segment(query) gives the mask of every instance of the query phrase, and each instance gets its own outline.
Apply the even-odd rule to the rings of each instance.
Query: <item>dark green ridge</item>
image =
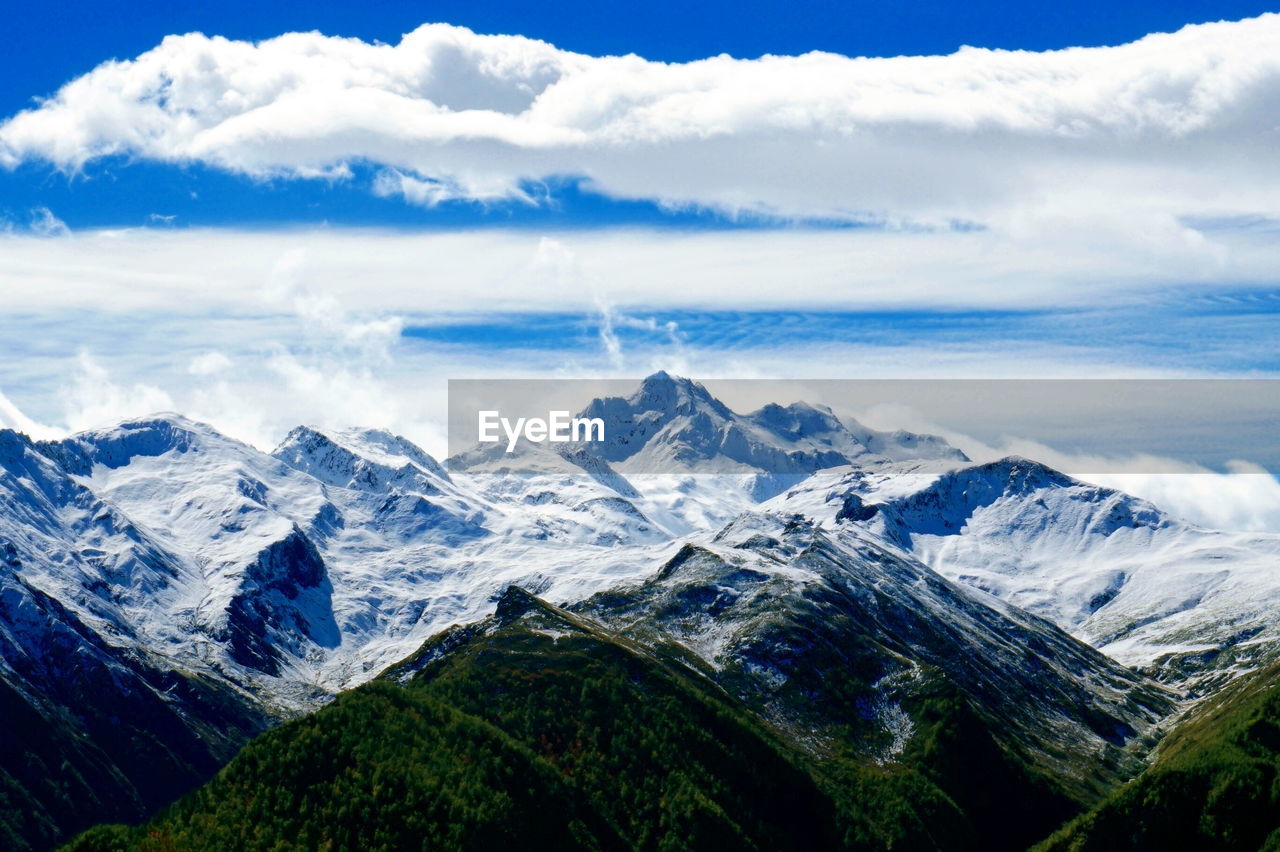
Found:
[[[502,599],[495,618],[446,632],[374,683],[343,694],[330,707],[259,736],[210,783],[139,828],[106,825],[85,833],[66,848],[78,850],[139,849],[472,849],[547,848],[588,849],[982,849],[961,810],[921,773],[907,769],[844,765],[818,770],[704,676],[675,659],[663,659],[516,589]]]
[[[1245,678],[1210,699],[1166,737],[1150,767],[1089,812],[1073,820],[1037,848],[1038,852],[1085,852],[1141,849],[1206,852],[1273,852],[1280,849],[1280,663]]]

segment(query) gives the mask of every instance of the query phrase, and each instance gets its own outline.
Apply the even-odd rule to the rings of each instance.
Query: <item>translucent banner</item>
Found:
[[[849,465],[938,467],[1011,455],[1031,457],[1071,473],[1280,472],[1280,380],[1164,380],[694,380],[659,373],[642,380],[553,379],[449,381],[449,468],[510,473],[582,469],[626,474],[735,473],[802,474]]]

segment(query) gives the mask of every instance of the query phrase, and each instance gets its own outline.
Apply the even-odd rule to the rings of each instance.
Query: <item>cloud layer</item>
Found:
[[[1012,311],[1147,306],[1154,310],[1188,292],[1255,292],[1272,300],[1280,261],[1280,226],[1257,229],[1196,232],[1194,241],[1150,232],[1138,243],[1122,235],[1069,233],[1014,235],[999,231],[923,233],[864,230],[789,230],[716,232],[610,229],[558,232],[480,230],[433,232],[320,228],[303,230],[155,229],[98,230],[44,237],[28,233],[0,233],[0,313],[60,310],[262,313],[292,302],[322,319],[334,310],[327,299],[289,282],[303,279],[332,296],[366,310],[410,313],[595,312],[602,303],[624,309],[963,310]]]
[[[332,229],[260,232],[134,229],[42,237],[0,233],[0,391],[36,420],[74,428],[162,407],[210,419],[248,441],[269,443],[300,421],[391,426],[420,436],[448,377],[538,375],[642,375],[659,368],[701,377],[1001,377],[1275,374],[1280,295],[1265,287],[1211,281],[1176,289],[1167,277],[1186,273],[1187,259],[1128,264],[1083,250],[1061,256],[1042,246],[1018,245],[990,233],[905,234],[868,231],[787,231],[677,234],[650,231],[413,233]],[[1229,243],[1229,281],[1257,280],[1280,267],[1280,244],[1266,231],[1256,243]]]
[[[441,24],[422,26],[393,46],[307,33],[250,43],[196,34],[172,36],[134,60],[105,63],[0,126],[0,164],[45,160],[70,171],[103,156],[122,155],[175,163],[198,162],[246,175],[343,178],[352,163],[373,163],[387,169],[370,189],[428,206],[447,199],[525,199],[527,182],[558,175],[583,176],[608,195],[800,216],[870,217],[891,222],[975,222],[1008,228],[1053,227],[1085,217],[1175,225],[1178,216],[1280,215],[1280,163],[1275,156],[1280,89],[1280,14],[1243,21],[1198,25],[1121,46],[1036,53],[965,48],[950,56],[867,59],[821,53],[743,60],[722,56],[681,64],[575,54],[524,37],[483,35]]]

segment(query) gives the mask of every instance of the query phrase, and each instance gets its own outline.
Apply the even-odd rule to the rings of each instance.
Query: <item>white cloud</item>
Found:
[[[233,362],[223,353],[215,350],[194,357],[188,362],[187,373],[196,376],[211,376],[231,368]]]
[[[883,430],[903,429],[942,436],[976,462],[983,463],[1015,455],[1033,459],[1082,480],[1145,498],[1171,515],[1211,529],[1280,532],[1280,478],[1251,463],[1243,461],[1228,462],[1226,471],[1215,471],[1184,460],[1148,454],[1106,454],[1063,451],[1041,440],[1007,436],[997,441],[985,441],[926,416],[906,405],[880,405],[853,413],[860,422]]]
[[[503,179],[461,179],[456,176],[439,179],[425,179],[406,174],[395,169],[383,169],[375,178],[371,191],[379,197],[401,197],[410,204],[431,208],[448,201],[465,200],[482,202],[519,201],[529,205],[536,204],[535,200],[513,183]]]
[[[133,60],[108,62],[69,83],[46,101],[0,125],[0,164],[43,159],[72,170],[97,157],[122,154],[171,162],[200,162],[245,174],[344,177],[355,162],[372,162],[388,169],[373,188],[426,206],[457,196],[485,200],[523,196],[521,180],[582,174],[601,192],[619,196],[799,215],[872,216],[916,222],[977,221],[1018,232],[1052,232],[1066,223],[1106,219],[1095,231],[1141,242],[1195,239],[1178,225],[1180,215],[1280,214],[1280,161],[1273,157],[1280,81],[1280,14],[1201,25],[1115,47],[1036,52],[965,48],[950,56],[868,59],[820,53],[742,60],[721,56],[690,63],[658,63],[635,56],[590,57],[522,37],[484,36],[446,25],[423,25],[393,46],[297,32],[253,44],[197,34],[174,36]]]
[[[144,416],[157,412],[177,410],[173,397],[165,391],[147,382],[117,382],[102,364],[87,350],[80,350],[76,360],[76,371],[72,382],[60,389],[64,413],[63,421],[72,432],[113,424],[125,418]]]
[[[1086,477],[1091,481],[1142,497],[1174,515],[1213,529],[1280,532],[1280,480],[1244,463],[1235,466],[1236,470],[1225,473],[1200,472],[1189,474],[1128,473],[1098,474]]]
[[[29,417],[22,411],[4,394],[0,392],[0,429],[12,429],[26,434],[37,439],[54,438],[60,435],[61,431],[38,422]]]
[[[268,447],[299,422],[388,426],[430,444],[449,376],[643,375],[660,368],[695,377],[1073,377],[1169,375],[1213,367],[1134,356],[1123,347],[1136,316],[1159,318],[1158,304],[1191,310],[1214,297],[1202,285],[1186,298],[1167,281],[1194,279],[1194,260],[1184,256],[1139,262],[1082,241],[1067,251],[990,232],[931,234],[859,231],[677,232],[666,231],[413,233],[332,229],[248,233],[226,230],[84,231],[51,240],[22,234],[0,235],[0,388],[41,423],[78,427],[147,408],[171,408],[211,421],[241,439]],[[1027,339],[1005,334],[1000,323],[948,335],[949,308],[1044,308],[1069,324],[1078,306],[1127,310],[1126,327],[1070,346],[1070,338]],[[942,338],[931,332],[902,338],[878,334],[876,319],[855,320],[855,337],[805,325],[774,328],[749,312],[770,309],[938,309]],[[1225,257],[1211,261],[1233,287],[1223,300],[1242,298],[1242,285],[1271,282],[1280,263],[1280,243],[1265,227],[1224,237]],[[1275,352],[1269,325],[1223,329],[1206,321],[1195,330],[1199,348],[1214,347],[1215,364],[1271,362]],[[467,344],[432,339],[431,327],[467,322],[547,329],[537,344],[508,345],[501,333]],[[675,326],[659,312],[687,312],[686,327]],[[92,367],[75,365],[81,347],[92,353]],[[418,338],[401,339],[408,324],[423,330]],[[703,311],[720,318],[694,325]]]
[[[400,336],[404,326],[404,318],[397,316],[382,316],[362,319],[353,317],[343,304],[342,299],[323,284],[307,280],[308,276],[315,277],[315,271],[308,266],[308,248],[294,247],[282,253],[273,265],[261,295],[270,306],[289,306],[301,321],[304,328],[326,348],[348,349],[362,355],[385,359],[389,348]],[[367,288],[368,281],[357,281],[361,289]],[[359,297],[360,291],[348,293],[348,297]]]
[[[31,211],[29,227],[30,233],[40,237],[57,237],[70,235],[70,230],[66,224],[52,213],[47,207],[40,207]]]

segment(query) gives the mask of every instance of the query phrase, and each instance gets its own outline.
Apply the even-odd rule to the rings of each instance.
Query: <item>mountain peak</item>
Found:
[[[775,403],[768,403],[749,416],[757,424],[780,435],[795,439],[821,434],[847,431],[847,428],[829,408],[816,406],[802,401],[797,401],[785,406]]]
[[[508,586],[497,602],[495,616],[503,623],[507,623],[523,616],[531,610],[545,606],[539,598],[522,588],[514,584]]]
[[[675,376],[661,370],[643,379],[639,389],[627,398],[627,402],[637,411],[658,412],[670,415],[681,414],[686,415],[695,413],[700,409],[706,409],[722,418],[731,416],[730,410],[710,393],[702,384],[688,378]]]
[[[158,411],[149,414],[127,417],[114,423],[80,431],[71,436],[72,439],[116,435],[123,433],[160,433],[202,435],[224,437],[214,426],[174,411]]]
[[[377,429],[352,429],[327,431],[311,426],[300,426],[293,429],[273,452],[273,456],[293,468],[304,472],[327,484],[347,488],[381,491],[397,486],[413,492],[437,493],[439,481],[451,481],[447,473],[434,458],[405,438]]]
[[[158,457],[170,452],[184,453],[211,442],[224,442],[232,446],[240,443],[216,431],[214,427],[173,412],[161,412],[145,416],[122,420],[114,425],[83,431],[61,440],[40,442],[37,446],[42,453],[55,459],[71,472],[85,475],[96,463],[111,469],[125,466],[136,457]]]
[[[785,405],[770,403],[749,414],[737,414],[696,381],[659,371],[642,380],[641,386],[628,397],[597,398],[584,409],[583,416],[603,419],[607,441],[589,450],[611,463],[624,465],[617,469],[624,474],[677,472],[782,474],[793,476],[847,464],[879,464],[918,459],[944,459],[961,463],[968,459],[940,438],[906,433],[881,433],[841,419],[830,407],[799,401]]]

